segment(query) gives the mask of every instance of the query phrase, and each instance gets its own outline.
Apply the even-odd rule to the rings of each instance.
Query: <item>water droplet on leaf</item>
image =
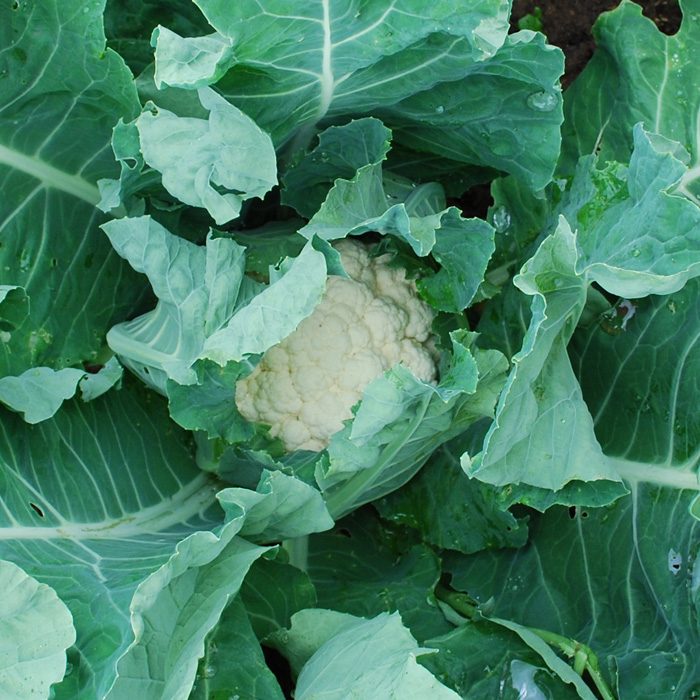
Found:
[[[207,664],[202,671],[202,676],[205,678],[213,678],[216,674],[218,670],[217,666],[213,664]]]
[[[503,233],[511,226],[511,215],[508,209],[504,205],[500,205],[494,210],[492,219],[494,227],[498,233]]]
[[[540,91],[529,95],[527,99],[527,105],[532,109],[545,112],[552,111],[558,106],[559,102],[558,96],[556,94],[545,91]]]

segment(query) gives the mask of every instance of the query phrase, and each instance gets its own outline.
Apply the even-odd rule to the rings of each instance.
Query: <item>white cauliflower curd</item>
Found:
[[[432,353],[431,326],[434,315],[432,308],[418,297],[415,282],[406,278],[404,269],[388,267],[389,254],[370,259],[367,247],[359,241],[344,239],[333,243],[350,278],[332,275],[328,277],[326,291],[314,311],[287,338],[267,351],[251,375],[236,384],[236,403],[241,414],[249,421],[271,425],[270,433],[280,439],[288,452],[300,449],[319,451],[328,446],[331,436],[343,427],[343,421],[352,417],[351,409],[361,398],[363,389],[372,381],[397,364],[403,363],[422,381],[435,381],[436,367]]]

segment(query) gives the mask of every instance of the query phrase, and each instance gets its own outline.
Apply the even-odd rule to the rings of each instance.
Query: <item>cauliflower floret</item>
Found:
[[[423,381],[435,381],[437,375],[433,340],[430,331],[434,313],[431,307],[418,297],[414,281],[407,279],[404,270],[388,268],[389,255],[371,258],[365,245],[356,240],[344,239],[333,243],[350,278],[329,276],[325,293],[313,313],[300,324],[297,329],[280,343],[267,351],[252,374],[237,383],[235,400],[240,412],[248,421],[269,423],[271,435],[278,437],[289,452],[299,449],[320,451],[329,445],[331,436],[343,428],[343,421],[352,417],[352,408],[361,398],[365,386],[395,365],[402,363]]]

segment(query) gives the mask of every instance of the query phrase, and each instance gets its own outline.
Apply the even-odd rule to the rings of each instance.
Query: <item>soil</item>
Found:
[[[526,15],[535,13],[537,7],[541,12],[542,31],[548,38],[549,43],[559,47],[563,50],[566,58],[565,73],[561,80],[564,90],[583,69],[595,51],[595,42],[591,34],[591,28],[600,14],[618,7],[619,0],[514,0],[511,18],[512,30],[517,30],[518,21]],[[654,21],[660,30],[669,35],[675,34],[680,25],[682,14],[677,0],[637,0],[644,14]]]

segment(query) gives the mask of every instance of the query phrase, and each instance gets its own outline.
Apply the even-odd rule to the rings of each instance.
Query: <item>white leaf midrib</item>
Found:
[[[100,521],[77,523],[65,521],[59,525],[51,527],[13,525],[9,527],[0,528],[0,540],[100,540],[126,539],[163,532],[198,515],[216,502],[215,495],[220,488],[205,474],[200,474],[181,488],[178,492],[158,503],[133,513],[125,513],[121,518],[107,519]]]
[[[5,165],[25,173],[37,179],[45,186],[62,191],[78,198],[94,206],[98,204],[101,199],[101,195],[97,186],[81,178],[61,170],[38,158],[26,155],[0,144],[0,165]]]

